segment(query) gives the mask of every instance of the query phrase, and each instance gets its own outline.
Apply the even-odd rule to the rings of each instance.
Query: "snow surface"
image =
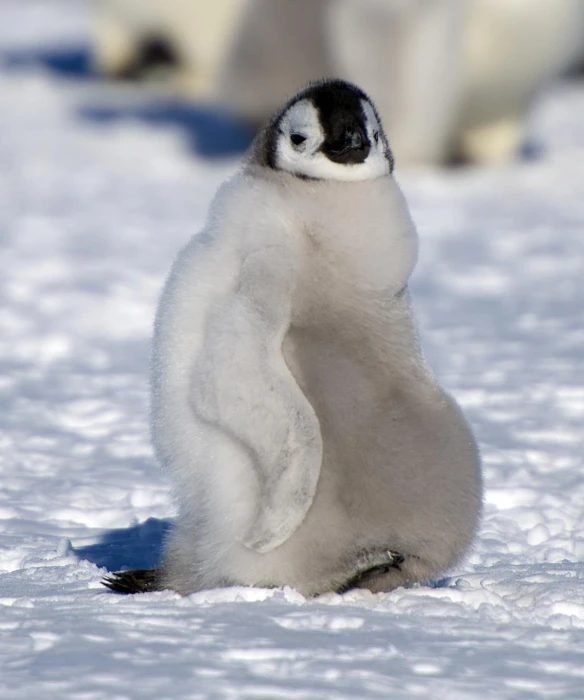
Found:
[[[107,592],[99,583],[106,569],[155,565],[173,509],[168,486],[153,459],[147,432],[147,371],[150,329],[157,294],[177,250],[202,223],[214,189],[234,168],[245,134],[201,107],[185,107],[126,87],[104,86],[88,72],[89,6],[78,0],[3,0],[0,6],[0,403],[1,448],[0,519],[0,697],[4,699],[361,698],[557,698],[584,699],[584,85],[559,86],[542,104],[532,123],[537,158],[501,169],[427,173],[400,177],[421,233],[421,257],[412,284],[425,351],[436,372],[464,407],[481,444],[486,482],[485,518],[474,553],[437,585],[375,595],[361,591],[306,600],[293,590],[223,589],[181,598],[170,592],[124,597]]]

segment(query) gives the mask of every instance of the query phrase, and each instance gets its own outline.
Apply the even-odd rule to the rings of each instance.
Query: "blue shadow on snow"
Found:
[[[82,118],[103,125],[125,120],[139,120],[155,126],[166,127],[179,127],[186,136],[189,148],[198,155],[205,157],[226,157],[239,155],[247,149],[253,139],[253,133],[236,118],[218,107],[186,103],[170,99],[154,98],[149,104],[117,106],[87,106],[80,108],[79,114]]]
[[[55,74],[65,78],[86,79],[91,79],[95,77],[92,67],[91,51],[89,47],[84,45],[75,46],[12,50],[3,51],[0,55],[0,62],[6,70],[19,69],[41,66]]]
[[[141,524],[129,527],[112,530],[105,534],[99,543],[73,549],[74,553],[80,558],[91,562],[110,571],[116,571],[124,569],[147,569],[156,568],[160,563],[165,538],[172,526],[171,521],[150,518]]]

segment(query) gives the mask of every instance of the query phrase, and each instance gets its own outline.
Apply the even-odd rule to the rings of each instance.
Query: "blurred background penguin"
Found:
[[[217,101],[257,128],[282,102],[312,79],[337,76],[356,83],[371,95],[378,106],[400,168],[456,162],[503,163],[516,155],[524,144],[528,115],[538,96],[553,80],[584,61],[584,0],[352,0],[110,0],[99,0],[95,57],[97,70],[107,75],[132,78],[153,77],[169,79],[171,88],[191,97]]]
[[[97,72],[108,77],[139,80],[154,82],[170,91],[190,97],[204,96],[212,92],[217,79],[218,70],[226,54],[245,0],[97,0],[95,11],[94,54],[94,67]]]
[[[512,157],[523,145],[529,113],[539,95],[558,77],[581,65],[584,60],[584,0],[469,0],[469,21],[465,30],[461,101],[454,127],[456,136],[455,155],[471,162],[502,162]]]

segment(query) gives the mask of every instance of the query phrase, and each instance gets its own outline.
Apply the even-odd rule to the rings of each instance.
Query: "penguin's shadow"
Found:
[[[150,518],[141,524],[125,528],[115,529],[106,533],[98,543],[73,549],[76,556],[112,571],[127,569],[149,569],[156,568],[161,561],[163,548],[166,537],[173,525],[172,521]]]
[[[92,61],[90,47],[81,44],[63,47],[51,47],[5,50],[0,55],[0,62],[5,69],[12,70],[17,70],[40,66],[52,74],[65,79],[75,79],[90,80],[95,77],[92,67]]]
[[[184,136],[189,150],[202,157],[210,158],[240,156],[249,146],[254,136],[253,131],[219,105],[201,104],[194,102],[184,102],[178,99],[159,97],[152,97],[149,101],[139,104],[83,106],[78,111],[78,116],[99,126],[106,126],[120,122],[141,121],[156,127],[167,128],[178,128]]]
[[[173,526],[173,521],[165,519],[150,518],[141,524],[125,528],[114,529],[105,534],[99,543],[73,549],[74,554],[79,558],[86,560],[100,567],[105,567],[109,572],[132,569],[154,569],[160,565],[164,544],[167,536]],[[432,589],[450,588],[455,587],[457,577],[445,577],[427,584]]]

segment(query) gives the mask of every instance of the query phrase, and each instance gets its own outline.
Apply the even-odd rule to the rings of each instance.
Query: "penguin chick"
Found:
[[[475,441],[456,403],[442,390],[420,353],[407,284],[416,260],[417,237],[406,203],[394,179],[392,154],[375,108],[365,93],[349,83],[336,80],[314,83],[291,99],[258,135],[240,171],[220,188],[211,206],[208,223],[179,254],[163,292],[156,317],[152,377],[152,437],[158,459],[173,477],[180,514],[169,537],[160,570],[117,573],[105,583],[121,592],[172,589],[182,594],[225,585],[292,586],[306,596],[358,587],[380,592],[438,576],[462,558],[475,536],[481,509],[481,477]]]

